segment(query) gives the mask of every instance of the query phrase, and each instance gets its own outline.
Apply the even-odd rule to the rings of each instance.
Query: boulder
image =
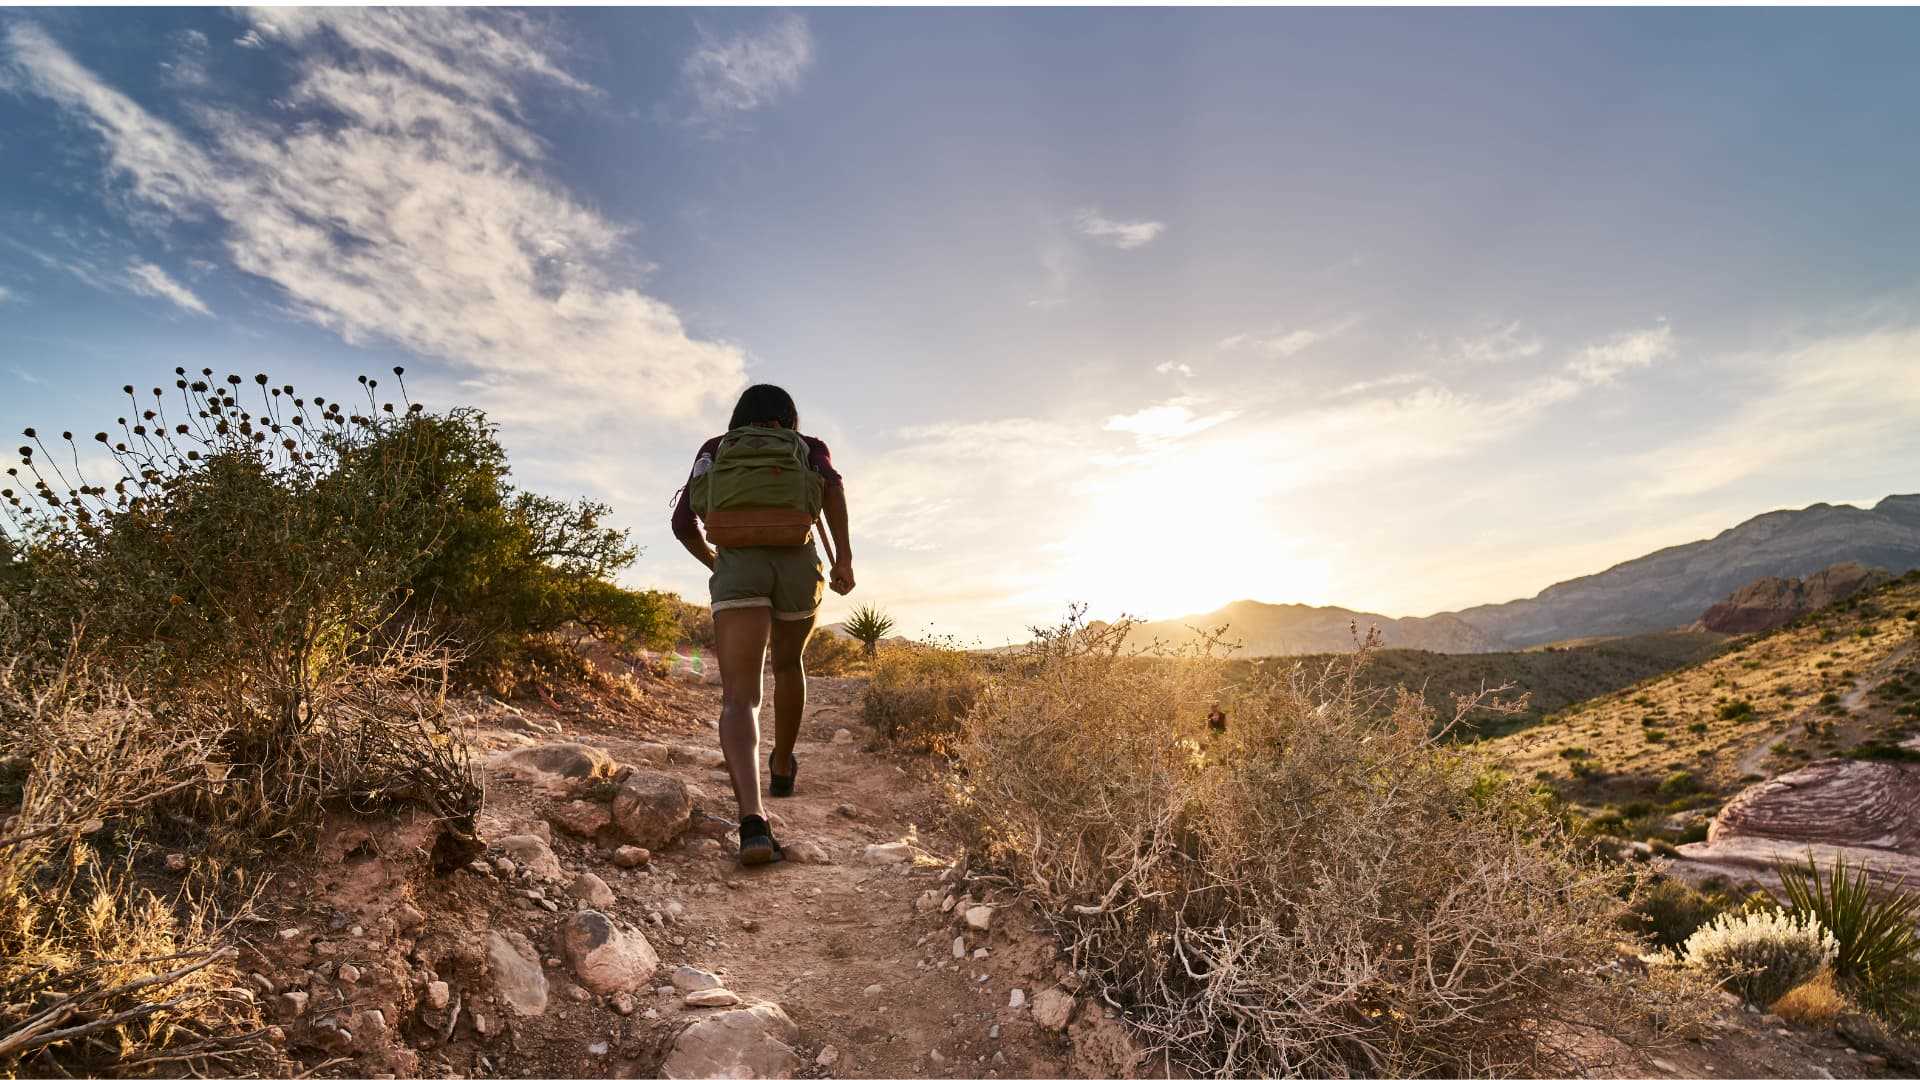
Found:
[[[584,872],[568,887],[569,894],[585,903],[589,908],[602,909],[611,907],[615,902],[616,898],[610,887],[597,875],[590,872]]]
[[[716,975],[705,970],[685,965],[679,965],[673,971],[671,977],[674,987],[685,993],[721,988],[724,984]]]
[[[657,850],[684,834],[691,823],[693,804],[685,785],[677,779],[661,773],[639,770],[628,777],[615,794],[612,807],[613,822],[620,835],[635,845]]]
[[[571,800],[550,804],[545,811],[545,816],[550,823],[564,832],[580,837],[591,838],[610,828],[612,821],[611,809],[605,803],[586,800]]]
[[[689,992],[683,1001],[687,1006],[712,1008],[729,1007],[740,1004],[741,1000],[736,993],[723,987],[717,987]]]
[[[1901,763],[1836,759],[1818,762],[1745,789],[1721,809],[1710,826],[1706,843],[1680,845],[1681,858],[1669,870],[1693,880],[1715,872],[1740,880],[1772,881],[1776,863],[1804,864],[1809,854],[1825,866],[1840,858],[1877,876],[1920,880],[1920,770]]]
[[[613,851],[611,858],[615,865],[624,868],[635,868],[646,865],[650,862],[651,854],[647,848],[632,845],[621,845]]]
[[[520,1016],[541,1016],[546,1010],[548,987],[539,956],[524,936],[514,931],[500,932],[489,932],[487,954],[491,986],[500,999],[504,1001]]]
[[[495,845],[505,852],[514,866],[528,870],[535,878],[550,881],[564,879],[565,873],[558,860],[546,841],[530,834],[520,834],[501,838]]]
[[[597,782],[612,781],[619,768],[610,756],[598,749],[578,742],[542,744],[503,752],[490,757],[486,764],[489,772],[535,785],[550,794],[570,796]]]
[[[556,932],[560,951],[581,983],[599,994],[637,991],[648,983],[659,964],[658,956],[648,939],[637,930],[623,930],[604,914],[594,910],[580,911],[564,922]]]
[[[713,1077],[760,1078],[786,1078],[796,1076],[803,1064],[790,1045],[799,1037],[799,1029],[776,1003],[758,1003],[749,1007],[731,1009],[701,1019],[680,1032],[662,1064],[659,1075],[670,1080],[690,1080]]]

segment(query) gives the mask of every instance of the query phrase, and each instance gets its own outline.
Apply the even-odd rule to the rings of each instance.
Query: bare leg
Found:
[[[763,670],[772,614],[769,607],[731,608],[714,613],[716,649],[722,679],[723,701],[719,725],[719,738],[742,817],[764,815],[758,767],[759,710],[762,697]]]
[[[805,708],[806,686],[803,659],[806,644],[814,626],[814,619],[802,620],[772,620],[771,648],[775,690],[775,727],[772,770],[782,776],[792,775],[790,757],[796,743]]]

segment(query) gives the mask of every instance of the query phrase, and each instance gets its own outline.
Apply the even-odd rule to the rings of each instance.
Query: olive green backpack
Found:
[[[808,544],[810,529],[823,504],[825,480],[809,466],[809,443],[797,432],[786,428],[747,426],[729,430],[720,440],[709,466],[701,470],[698,463],[687,493],[694,511],[704,523],[708,541],[718,547],[795,546]]]

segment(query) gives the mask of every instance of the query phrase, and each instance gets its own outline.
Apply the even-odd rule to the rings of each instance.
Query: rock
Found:
[[[437,1011],[447,1008],[451,999],[450,985],[441,979],[428,982],[425,988],[425,1001],[429,1008]]]
[[[967,909],[963,917],[965,924],[971,929],[983,932],[989,931],[994,910],[990,905],[973,905]]]
[[[730,1009],[701,1019],[679,1033],[660,1068],[660,1075],[668,1080],[691,1080],[713,1077],[791,1078],[801,1069],[802,1063],[789,1044],[799,1037],[799,1029],[777,1004],[761,1003],[745,1008]]]
[[[716,987],[708,989],[697,990],[687,994],[683,1001],[686,1005],[697,1007],[728,1007],[740,1004],[741,1000],[737,994],[723,987]]]
[[[341,964],[337,973],[338,980],[349,985],[357,983],[360,979],[361,973],[357,967],[351,964]]]
[[[1020,1009],[1026,1005],[1026,995],[1024,989],[1020,988],[1015,988],[1010,991],[1009,999],[1007,1005],[1009,1009]]]
[[[1138,1068],[1144,1056],[1122,1022],[1102,1009],[1091,1007],[1081,1011],[1068,1030],[1072,1048],[1070,1058],[1074,1074],[1078,1076],[1133,1078],[1139,1075]]]
[[[533,877],[540,880],[555,881],[563,879],[565,872],[547,842],[530,834],[519,834],[501,838],[496,844],[509,856],[513,863],[531,873]]]
[[[786,860],[803,865],[817,865],[830,864],[834,861],[826,848],[817,841],[809,839],[803,839],[784,844],[783,849]]]
[[[973,950],[972,955],[973,960],[982,960],[987,959],[990,955],[990,950],[984,946]]]
[[[604,803],[578,799],[550,804],[544,812],[549,823],[565,832],[577,836],[591,838],[610,828],[612,821],[611,809]]]
[[[1656,1068],[1664,1072],[1676,1074],[1680,1071],[1676,1065],[1664,1059],[1655,1057],[1649,1059],[1651,1064]]]
[[[364,1040],[373,1041],[384,1036],[388,1030],[388,1024],[384,1013],[378,1009],[369,1009],[354,1014],[352,1022],[358,1033]]]
[[[586,1051],[593,1056],[606,1056],[610,1051],[610,1046],[608,1042],[604,1041],[596,1041],[589,1044]]]
[[[638,1006],[632,994],[625,992],[620,992],[610,996],[609,1005],[618,1015],[625,1016],[631,1015]]]
[[[686,965],[679,965],[672,971],[671,980],[674,987],[685,994],[705,990],[723,988],[723,982],[719,977],[705,970]]]
[[[646,865],[650,862],[651,852],[646,848],[633,845],[622,845],[613,851],[612,860],[616,866],[624,868],[634,868]]]
[[[1714,818],[1705,844],[1683,844],[1679,849],[1689,876],[1714,872],[1772,880],[1777,862],[1804,864],[1809,853],[1827,869],[1839,857],[1877,877],[1920,879],[1920,770],[1894,762],[1832,759],[1818,762],[1749,787],[1724,806]]]
[[[336,1017],[329,1016],[315,1022],[310,1029],[314,1038],[324,1049],[337,1054],[344,1052],[352,1046],[353,1040],[352,1032],[342,1025]]]
[[[294,1019],[303,1015],[308,1007],[309,995],[301,991],[290,991],[279,995],[274,1000],[275,1010],[284,1019]]]
[[[830,1068],[839,1060],[839,1053],[833,1046],[823,1046],[814,1063],[821,1068]]]
[[[290,942],[299,937],[303,932],[301,928],[297,927],[288,927],[282,929],[277,932],[277,936],[284,942]]]
[[[622,836],[636,845],[652,849],[662,848],[686,832],[691,822],[693,804],[684,784],[670,776],[656,772],[637,770],[622,783],[613,800],[612,815],[614,826]]]
[[[611,781],[617,772],[617,765],[606,753],[580,742],[547,743],[492,755],[486,763],[487,771],[536,785],[549,794],[570,797],[596,782]]]
[[[590,910],[577,913],[561,925],[557,933],[560,951],[581,983],[598,993],[632,992],[646,985],[659,965],[659,959],[650,942],[638,931],[623,931],[601,912]]]
[[[1831,566],[1798,580],[1778,577],[1762,577],[1739,589],[1726,599],[1708,608],[1698,624],[1704,629],[1729,634],[1747,634],[1774,629],[1805,613],[1828,605],[1889,580],[1891,575],[1885,571],[1869,568],[1857,562],[1846,562]]]
[[[851,744],[855,738],[854,734],[850,729],[842,727],[835,730],[831,742],[835,745],[844,745]]]
[[[838,815],[850,819],[857,819],[861,816],[858,808],[852,804],[847,803],[843,803],[836,806],[835,811]]]
[[[951,946],[951,951],[954,959],[963,959],[967,954],[966,940],[963,936],[956,936],[952,939]]]
[[[598,876],[590,872],[582,872],[568,888],[569,895],[586,903],[590,908],[603,909],[612,907],[616,898],[610,887]]]
[[[416,906],[408,902],[403,902],[394,909],[393,917],[396,928],[403,933],[407,933],[425,926],[426,916]]]
[[[547,1004],[548,984],[537,953],[524,936],[515,931],[493,931],[488,934],[487,956],[492,990],[521,1016],[535,1016],[544,1014]]]
[[[864,856],[867,862],[880,865],[911,863],[915,857],[914,847],[907,841],[900,840],[886,843],[869,844],[864,850]]]
[[[510,859],[502,857],[493,859],[493,869],[503,876],[512,877],[516,876],[518,872],[518,866]]]
[[[630,753],[633,758],[644,764],[655,766],[665,766],[672,763],[671,747],[665,744],[655,743],[642,743],[631,748]]]
[[[930,913],[939,907],[941,897],[938,889],[928,889],[921,893],[915,900],[915,910],[920,913]]]
[[[936,1065],[942,1065],[946,1063],[947,1059],[938,1048],[933,1048],[928,1051],[929,1059]]]
[[[670,761],[675,763],[694,764],[709,768],[721,768],[725,766],[725,755],[721,750],[710,746],[678,745],[670,748]]]
[[[189,861],[186,855],[177,852],[168,854],[165,859],[165,864],[168,870],[175,873],[184,872],[188,867]]]
[[[1065,1030],[1072,1017],[1077,1001],[1074,996],[1058,988],[1049,988],[1035,996],[1032,1003],[1032,1015],[1036,1023],[1044,1029],[1057,1032]]]

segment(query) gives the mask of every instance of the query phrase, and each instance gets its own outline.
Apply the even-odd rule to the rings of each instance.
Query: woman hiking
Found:
[[[725,433],[703,443],[673,509],[673,532],[687,550],[711,570],[710,595],[723,694],[719,736],[740,811],[740,863],[766,864],[782,857],[762,807],[758,761],[759,721],[765,656],[770,642],[774,675],[774,746],[769,759],[770,793],[777,798],[792,795],[799,764],[794,752],[805,703],[804,652],[827,581],[814,538],[822,512],[832,539],[831,588],[843,596],[854,588],[844,488],[823,441],[800,434],[797,408],[789,393],[778,387],[761,383],[742,392]]]

